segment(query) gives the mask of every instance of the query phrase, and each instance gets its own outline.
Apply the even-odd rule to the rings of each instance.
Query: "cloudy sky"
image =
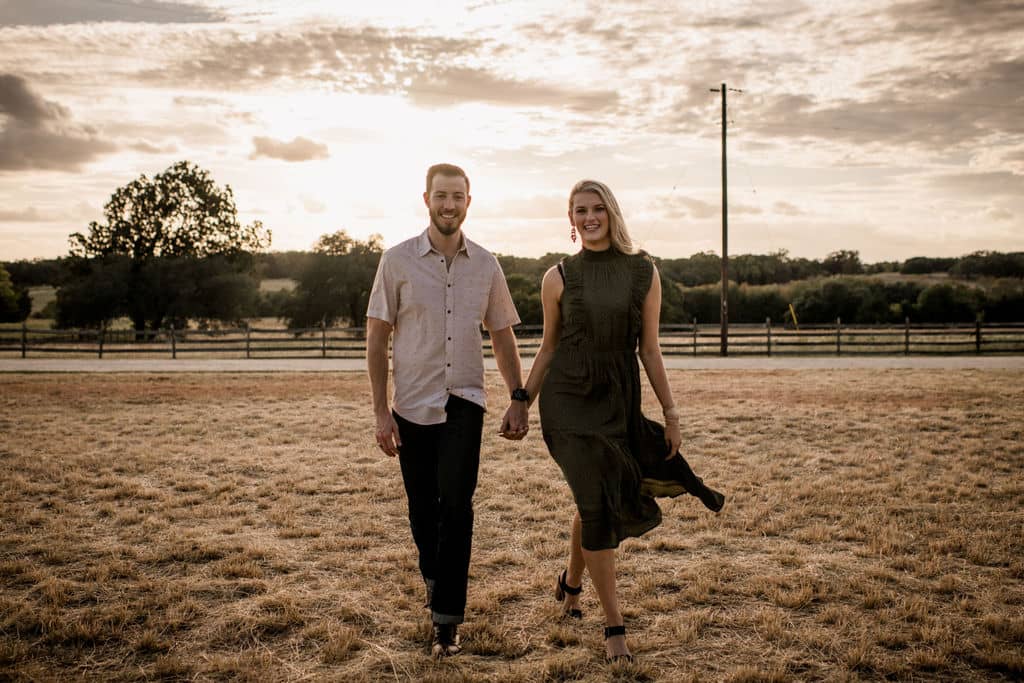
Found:
[[[922,256],[956,256],[977,250],[1024,251],[1024,2],[1009,0],[770,0],[578,2],[477,0],[468,2],[233,0],[0,0],[0,260],[65,255],[71,232],[84,231],[118,186],[187,158],[210,170],[217,182],[232,186],[243,223],[259,219],[273,231],[273,250],[309,249],[319,235],[343,228],[358,238],[379,232],[390,246],[427,225],[421,197],[426,166],[438,161],[458,162],[470,173],[473,199],[466,233],[495,252],[525,256],[569,250],[566,193],[579,177],[596,177],[614,188],[636,240],[657,256],[676,257],[721,249],[720,95],[709,90],[723,83],[742,92],[728,94],[730,254],[780,251],[816,259],[838,249],[856,249],[867,262]]]

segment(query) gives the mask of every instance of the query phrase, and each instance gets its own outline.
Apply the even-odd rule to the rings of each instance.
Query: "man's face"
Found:
[[[465,178],[458,176],[449,176],[438,174],[432,178],[430,191],[424,194],[424,200],[429,212],[432,225],[443,235],[449,236],[457,232],[465,218],[471,199],[468,193]]]

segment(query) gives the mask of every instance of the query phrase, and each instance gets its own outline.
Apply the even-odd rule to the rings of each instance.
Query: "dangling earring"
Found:
[[[572,242],[575,243],[577,238],[576,230],[574,224],[571,228],[571,230],[570,237]]]

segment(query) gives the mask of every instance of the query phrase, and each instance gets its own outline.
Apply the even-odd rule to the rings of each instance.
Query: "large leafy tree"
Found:
[[[219,187],[207,171],[188,161],[180,161],[150,179],[145,174],[116,190],[104,208],[105,223],[91,222],[88,235],[76,233],[70,237],[73,255],[89,257],[115,255],[126,255],[138,262],[154,257],[200,257],[257,251],[270,245],[271,235],[258,220],[246,226],[239,223],[231,186]]]
[[[108,306],[88,306],[80,297],[88,295],[88,290],[71,281],[67,285],[77,293],[64,299],[90,309],[89,318],[108,319],[124,312],[131,318],[136,331],[159,328],[167,318],[206,317],[219,307],[232,312],[240,310],[234,302],[225,307],[211,306],[211,300],[196,296],[196,291],[227,292],[246,301],[252,296],[244,290],[256,285],[223,275],[225,271],[238,274],[252,268],[251,253],[269,246],[271,235],[258,220],[248,226],[239,223],[232,188],[215,184],[209,172],[188,161],[181,161],[149,179],[145,174],[116,190],[104,208],[105,222],[90,222],[88,234],[76,233],[70,237],[72,256],[80,261],[75,268],[81,280],[96,277],[97,273],[121,274],[114,282],[122,296],[116,297],[117,310],[106,310],[116,299],[107,297]],[[109,267],[111,259],[128,261],[127,269]],[[218,264],[218,269],[197,266],[199,260]],[[219,277],[219,285],[195,279]]]

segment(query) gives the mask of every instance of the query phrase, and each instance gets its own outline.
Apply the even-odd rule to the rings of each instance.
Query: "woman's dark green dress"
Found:
[[[565,284],[561,300],[562,329],[559,343],[540,393],[540,415],[544,440],[570,486],[582,520],[582,546],[588,550],[614,549],[624,538],[639,536],[661,523],[661,513],[653,496],[675,496],[685,492],[700,497],[706,506],[717,511],[725,500],[720,494],[706,487],[680,455],[665,461],[668,451],[662,426],[642,416],[640,373],[637,353],[644,299],[652,282],[653,264],[645,253],[626,255],[611,249],[599,253],[585,249],[559,264]]]

